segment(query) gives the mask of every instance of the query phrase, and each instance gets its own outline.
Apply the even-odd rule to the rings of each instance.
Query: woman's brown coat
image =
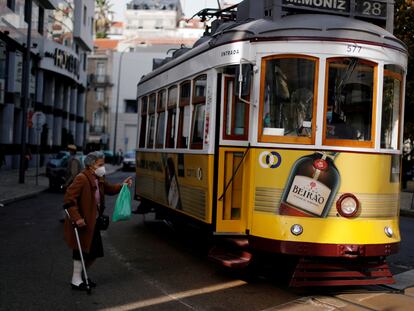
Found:
[[[78,249],[76,239],[72,225],[72,221],[76,222],[79,219],[84,218],[87,227],[78,228],[82,251],[89,253],[95,227],[97,215],[97,203],[95,197],[96,186],[95,181],[96,177],[90,169],[86,169],[79,173],[75,178],[72,184],[67,189],[64,198],[64,208],[68,210],[71,219],[70,220],[66,217],[64,225],[64,234],[65,240],[69,247],[73,249]],[[105,207],[104,200],[104,194],[114,195],[120,192],[122,185],[118,184],[112,185],[106,182],[104,178],[99,178],[99,188],[101,201],[100,203],[101,209]]]

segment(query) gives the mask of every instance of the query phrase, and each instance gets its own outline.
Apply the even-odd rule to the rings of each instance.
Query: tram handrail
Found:
[[[239,67],[240,65],[239,71],[239,75],[238,79],[239,85],[238,99],[242,102],[246,104],[251,105],[251,102],[244,99],[243,99],[241,94],[242,92],[243,73],[242,70],[242,61],[245,61],[254,66],[256,64],[244,58],[241,58],[240,60]],[[255,106],[254,104],[253,106]]]

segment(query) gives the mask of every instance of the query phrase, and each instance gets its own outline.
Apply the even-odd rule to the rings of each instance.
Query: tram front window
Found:
[[[317,60],[309,57],[271,57],[263,60],[265,73],[262,82],[263,86],[262,103],[262,140],[267,141],[272,141],[306,143],[311,143],[313,128],[313,118],[315,103],[315,89]]]
[[[349,140],[367,142],[372,142],[373,107],[374,89],[374,79],[376,68],[374,63],[355,58],[337,58],[328,60],[328,84],[327,97],[325,137],[331,142],[336,145],[340,145],[344,143],[334,141],[336,140]]]
[[[400,114],[403,74],[403,70],[397,66],[393,65],[385,65],[384,68],[383,96],[382,111],[381,136],[381,148],[392,149],[398,149],[399,136]]]

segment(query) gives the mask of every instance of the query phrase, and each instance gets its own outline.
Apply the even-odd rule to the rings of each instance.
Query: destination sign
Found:
[[[363,1],[356,1],[356,10],[355,14],[359,16],[363,16],[373,18],[383,18],[385,19],[387,15],[387,6],[386,2],[376,1],[370,1],[367,0]]]
[[[302,10],[315,12],[315,11],[323,13],[330,13],[351,16],[355,16],[379,19],[385,19],[387,14],[387,7],[386,0],[316,0],[282,0],[282,6],[285,11],[294,10]],[[351,6],[352,3],[355,7]]]

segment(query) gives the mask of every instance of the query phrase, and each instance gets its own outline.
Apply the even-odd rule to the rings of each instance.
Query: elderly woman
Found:
[[[85,169],[75,177],[74,181],[67,189],[64,198],[64,208],[68,211],[70,218],[65,218],[64,231],[65,239],[68,245],[73,251],[73,272],[71,284],[72,288],[78,290],[86,290],[86,284],[82,279],[82,266],[74,232],[71,222],[74,222],[79,229],[79,235],[86,267],[90,267],[96,258],[103,257],[103,247],[100,232],[96,225],[96,220],[99,214],[103,212],[105,207],[104,200],[104,194],[114,195],[119,193],[123,184],[110,184],[106,182],[104,178],[105,172],[104,154],[100,152],[92,152],[87,155],[84,161],[85,165]],[[131,186],[133,178],[129,177],[122,182]],[[89,285],[94,286],[97,285],[89,280]]]

